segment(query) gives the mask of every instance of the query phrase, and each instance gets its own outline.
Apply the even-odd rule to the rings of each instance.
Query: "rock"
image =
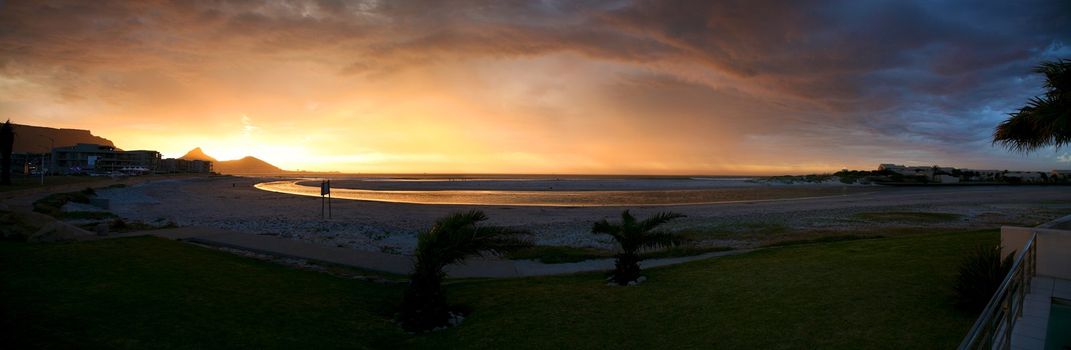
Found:
[[[89,204],[98,208],[105,210],[105,211],[110,208],[110,200],[111,199],[94,197],[90,199],[90,203]]]
[[[456,326],[460,324],[464,320],[464,316],[462,314],[456,313],[451,313],[448,322],[450,326]]]
[[[60,221],[56,221],[46,225],[30,236],[27,240],[29,242],[55,242],[70,241],[85,237],[91,236],[92,234],[80,228]]]
[[[95,232],[97,236],[107,236],[109,232],[109,227],[108,223],[104,222],[101,222],[95,226]]]
[[[647,280],[646,276],[640,276],[636,281],[637,284],[642,283]]]
[[[61,207],[61,212],[105,212],[108,211],[99,207],[88,204],[75,202],[71,201],[73,202],[68,202]]]

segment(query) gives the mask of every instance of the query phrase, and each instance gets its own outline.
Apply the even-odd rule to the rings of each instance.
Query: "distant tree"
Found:
[[[470,256],[479,256],[487,252],[500,253],[529,246],[530,242],[524,238],[525,232],[497,226],[479,226],[480,222],[488,219],[482,211],[472,211],[452,214],[438,220],[430,230],[419,235],[414,268],[408,287],[404,295],[400,313],[400,320],[404,328],[413,331],[424,331],[447,325],[451,316],[442,285],[442,282],[446,275],[443,269],[448,265],[461,262]]]
[[[621,215],[622,219],[620,224],[613,224],[604,219],[594,224],[592,232],[596,234],[608,234],[620,245],[622,252],[616,255],[615,268],[611,277],[612,281],[620,285],[626,285],[630,282],[635,281],[640,277],[640,270],[639,263],[641,259],[637,251],[643,248],[666,247],[678,244],[679,239],[670,233],[654,231],[657,227],[670,221],[685,216],[681,214],[667,212],[659,213],[652,217],[645,220],[639,221],[630,214],[629,210],[625,210]]]
[[[1027,105],[1010,114],[1009,118],[998,125],[993,136],[993,142],[1001,144],[1005,148],[1025,153],[1049,146],[1061,147],[1071,143],[1071,60],[1061,59],[1054,61],[1046,62],[1034,68],[1034,72],[1045,75],[1045,93],[1028,101]]]
[[[0,157],[3,157],[0,160],[0,185],[10,185],[11,183],[10,174],[11,176],[12,158],[13,146],[15,134],[9,119],[2,125],[0,125]]]

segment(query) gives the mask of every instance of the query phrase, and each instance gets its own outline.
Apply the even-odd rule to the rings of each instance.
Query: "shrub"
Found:
[[[959,264],[958,275],[954,287],[957,306],[966,311],[973,312],[980,312],[992,297],[997,290],[1011,268],[1014,252],[1001,259],[1000,255],[1001,247],[978,246]]]
[[[109,225],[111,229],[116,230],[121,230],[126,229],[130,226],[126,223],[126,221],[121,218],[115,218]]]
[[[67,202],[85,203],[89,203],[91,194],[87,194],[87,190],[92,191],[92,189],[88,189],[76,192],[58,193],[52,194],[38,200],[33,203],[34,211],[57,217],[62,214],[61,209]]]
[[[614,283],[625,285],[638,280],[640,276],[640,269],[639,262],[643,259],[637,251],[647,248],[661,248],[675,246],[681,239],[669,233],[655,231],[657,227],[670,221],[685,216],[681,214],[667,212],[659,213],[650,218],[639,221],[629,213],[629,209],[622,213],[622,219],[620,224],[611,223],[604,219],[595,223],[592,229],[593,234],[608,234],[621,246],[621,252],[615,256],[615,267],[610,278]]]
[[[485,252],[502,253],[532,245],[529,241],[520,237],[526,232],[495,226],[480,226],[479,223],[487,219],[483,212],[476,210],[462,213],[456,213],[437,220],[432,229],[418,235],[418,244],[415,254],[416,259],[413,272],[410,277],[410,282],[404,294],[399,317],[403,327],[410,331],[425,331],[448,325],[453,315],[447,304],[442,282],[446,275],[443,269],[448,265],[464,261],[468,257],[481,255]]]

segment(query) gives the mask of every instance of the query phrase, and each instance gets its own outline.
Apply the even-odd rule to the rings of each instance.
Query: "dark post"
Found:
[[[320,191],[322,201],[321,202],[321,217],[324,218],[324,214],[325,202],[327,207],[328,213],[328,219],[330,216],[330,187],[329,180],[325,180],[321,182]]]
[[[3,157],[0,160],[0,185],[10,185],[11,181],[10,177],[12,161],[13,144],[15,135],[10,120],[7,120],[0,128],[0,157]]]

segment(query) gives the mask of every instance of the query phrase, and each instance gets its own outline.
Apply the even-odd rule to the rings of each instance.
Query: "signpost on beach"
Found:
[[[326,180],[321,182],[321,190],[320,192],[322,200],[321,207],[321,217],[324,218],[324,209],[326,203],[327,214],[327,218],[331,218],[331,210],[330,197],[331,199],[330,190],[330,180]]]

